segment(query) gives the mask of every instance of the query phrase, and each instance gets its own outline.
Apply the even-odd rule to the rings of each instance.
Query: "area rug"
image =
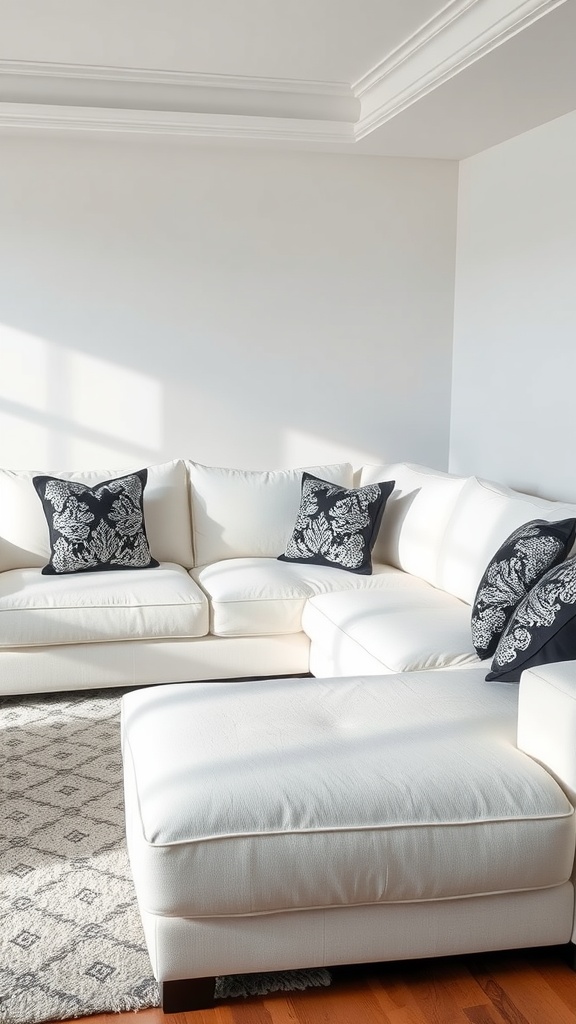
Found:
[[[1,1024],[30,1024],[109,1012],[135,1010],[159,1005],[159,994],[146,950],[125,847],[120,736],[120,689],[0,699],[0,1020]],[[217,980],[217,995],[222,998],[331,984],[329,971],[319,970],[228,977]]]

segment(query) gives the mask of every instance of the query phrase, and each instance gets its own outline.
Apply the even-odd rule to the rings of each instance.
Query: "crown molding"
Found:
[[[178,113],[222,115],[232,118],[239,116],[319,121],[349,124],[357,122],[360,111],[360,101],[353,96],[350,86],[343,83],[245,77],[111,67],[0,60],[0,102],[67,107],[103,108],[142,111],[174,111]]]
[[[0,75],[33,76],[51,79],[70,79],[88,81],[103,81],[143,83],[152,85],[197,88],[246,90],[258,92],[293,93],[349,98],[351,91],[349,83],[275,78],[237,76],[190,72],[74,64],[0,59]]]
[[[209,139],[261,140],[330,146],[353,145],[551,11],[568,0],[449,0],[446,6],[355,83],[306,81],[277,78],[258,78],[173,71],[13,60],[0,60],[0,130],[19,129],[186,136]]]
[[[423,48],[428,47],[438,34],[447,30],[456,20],[464,15],[468,10],[482,0],[450,0],[449,5],[426,22],[400,45],[393,50],[377,65],[351,85],[354,95],[361,98],[372,89],[381,83],[404,63],[414,57]]]
[[[257,140],[280,142],[353,145],[354,141],[353,125],[323,120],[208,114],[167,111],[65,106],[40,104],[0,103],[0,130],[29,129],[37,130],[111,133],[129,135],[134,133],[151,135],[182,136],[210,139]]]
[[[453,0],[450,4],[430,20],[378,65],[353,85],[353,93],[361,102],[361,115],[355,127],[355,138],[361,139],[535,22],[566,2],[565,0]]]

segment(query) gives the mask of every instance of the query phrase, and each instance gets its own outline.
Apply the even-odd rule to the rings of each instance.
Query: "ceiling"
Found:
[[[184,136],[195,140],[352,153],[461,159],[576,108],[576,0],[327,0],[44,0],[0,0],[0,131],[103,133]]]

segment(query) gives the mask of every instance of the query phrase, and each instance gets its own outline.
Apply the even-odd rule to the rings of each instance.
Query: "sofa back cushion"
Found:
[[[457,500],[466,481],[466,477],[460,477],[412,464],[403,463],[383,466],[363,466],[360,476],[361,485],[388,480],[395,480],[395,487],[387,502],[377,541],[373,550],[374,562],[389,564],[421,578],[435,586],[439,585],[438,561],[445,531],[455,509]]]
[[[438,574],[438,586],[469,604],[473,603],[480,580],[492,556],[511,533],[524,523],[534,519],[554,521],[576,516],[576,506],[547,500],[532,496],[471,476],[462,489],[444,535],[439,554]]]
[[[349,463],[316,466],[276,471],[257,471],[205,466],[194,462],[188,462],[195,556],[197,566],[235,557],[276,557],[284,551],[293,530],[300,503],[302,474],[304,470],[316,476],[345,487],[353,487],[353,469]]]
[[[21,568],[41,567],[47,563],[50,553],[49,532],[42,505],[32,482],[34,476],[46,474],[45,470],[16,470],[0,469],[0,571]],[[190,569],[194,564],[189,503],[185,465],[180,459],[148,468],[148,476],[144,494],[144,515],[147,536],[152,556],[160,562],[173,562]],[[144,468],[140,465],[126,470],[105,470],[78,472],[54,472],[49,474],[67,480],[75,480],[93,487],[105,480]]]

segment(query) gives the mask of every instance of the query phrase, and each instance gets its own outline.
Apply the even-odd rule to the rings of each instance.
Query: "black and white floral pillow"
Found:
[[[522,600],[514,612],[498,644],[487,680],[518,681],[525,668],[560,661],[576,659],[576,558],[570,558],[547,572]]]
[[[372,574],[371,551],[376,539],[387,499],[394,487],[394,481],[373,484],[356,489],[347,489],[303,472],[302,477],[302,489],[300,506],[295,525],[284,554],[278,556],[280,560],[336,567],[360,574]]]
[[[521,526],[511,534],[495,553],[483,575],[477,590],[472,611],[471,624],[473,645],[480,659],[494,656],[500,638],[517,606],[534,584],[551,568],[564,560],[572,547],[576,534],[576,519],[572,518],[555,522],[533,520]]]
[[[93,488],[79,482],[47,476],[35,476],[33,483],[40,498],[49,528],[51,551],[50,560],[41,573],[50,575],[94,571],[157,567],[159,563],[151,556],[144,523],[143,494],[147,479],[147,468],[135,473],[105,481]]]

